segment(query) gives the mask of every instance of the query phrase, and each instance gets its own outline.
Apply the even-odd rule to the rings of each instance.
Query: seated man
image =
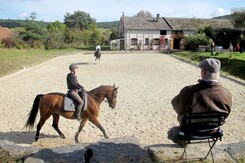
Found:
[[[179,94],[172,99],[171,103],[178,116],[177,118],[180,126],[176,126],[172,128],[168,131],[168,138],[174,142],[180,144],[181,146],[185,146],[185,141],[181,141],[184,139],[181,135],[182,131],[184,131],[183,124],[183,120],[186,113],[222,113],[226,115],[225,118],[229,115],[232,103],[232,98],[230,92],[219,83],[219,77],[220,69],[221,65],[219,60],[212,58],[205,59],[198,65],[201,69],[201,78],[197,84],[184,87],[179,93]]]

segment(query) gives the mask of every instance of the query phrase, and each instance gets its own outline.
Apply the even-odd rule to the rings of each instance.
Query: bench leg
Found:
[[[213,143],[211,146],[211,143],[209,139],[208,138],[209,148],[210,148],[206,156],[205,157],[206,160],[208,156],[211,152],[212,159],[212,162],[214,162],[213,154],[212,150],[218,139],[219,138],[215,138]]]
[[[214,163],[213,153],[212,150],[218,139],[219,138],[215,138],[214,140],[213,138],[213,144],[211,144],[211,142],[208,138],[209,150],[205,157],[199,158],[199,160],[202,160],[200,161],[206,160],[210,153],[211,153],[212,158],[212,162]],[[186,163],[188,159],[187,158],[187,152],[186,152],[188,144],[187,144],[184,149],[184,150],[180,159],[181,161],[184,157],[185,154],[185,159]]]

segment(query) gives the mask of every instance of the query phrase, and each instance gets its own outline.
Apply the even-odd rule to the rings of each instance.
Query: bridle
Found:
[[[106,95],[106,100],[103,100],[110,105],[108,106],[112,108],[113,108],[112,105],[112,104],[116,103],[116,98],[117,96],[115,92],[115,88],[114,90],[113,88],[112,93]],[[108,97],[111,96],[110,98]]]

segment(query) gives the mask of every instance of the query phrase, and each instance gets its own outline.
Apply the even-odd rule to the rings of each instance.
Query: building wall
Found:
[[[159,45],[153,45],[152,42],[155,39],[160,39],[161,35],[160,34],[160,30],[125,30],[124,33],[124,37],[125,45],[124,49],[129,50],[157,50],[159,49]],[[131,39],[137,39],[137,45],[132,45],[131,43]],[[167,38],[168,40],[170,39],[171,31],[167,31],[167,35],[164,37]],[[146,44],[146,39],[150,40],[149,41],[149,44]]]

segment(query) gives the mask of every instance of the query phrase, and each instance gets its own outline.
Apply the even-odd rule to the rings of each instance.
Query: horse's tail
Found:
[[[40,99],[43,95],[44,94],[39,94],[39,96],[38,94],[34,100],[32,108],[29,114],[29,117],[25,125],[25,129],[26,128],[32,129],[34,127],[34,123],[36,118],[36,116],[38,112],[39,105]]]

